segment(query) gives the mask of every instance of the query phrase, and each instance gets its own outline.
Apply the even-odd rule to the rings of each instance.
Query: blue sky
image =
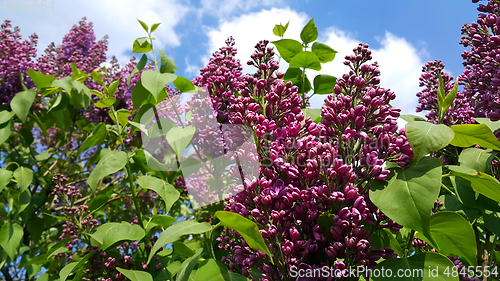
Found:
[[[465,48],[459,44],[462,24],[474,22],[478,13],[476,9],[477,5],[465,0],[373,1],[360,0],[356,1],[312,0],[307,1],[261,0],[244,1],[240,0],[201,0],[193,1],[161,0],[145,0],[139,3],[129,0],[84,1],[54,0],[55,11],[5,11],[0,9],[0,20],[9,19],[20,28],[25,37],[34,32],[39,35],[39,53],[51,42],[61,44],[63,35],[84,16],[93,23],[97,38],[109,35],[109,47],[108,56],[116,55],[122,64],[127,62],[131,54],[132,41],[137,37],[143,36],[144,32],[137,22],[136,17],[149,24],[162,22],[156,33],[156,44],[177,62],[178,74],[191,79],[197,74],[197,70],[207,62],[211,53],[224,44],[224,39],[231,35],[235,37],[240,59],[245,64],[256,42],[262,39],[276,40],[271,28],[277,23],[290,21],[290,26],[285,37],[298,39],[301,28],[313,16],[319,31],[318,41],[326,43],[339,52],[334,62],[325,65],[319,73],[340,76],[347,70],[342,64],[343,58],[360,42],[369,43],[375,60],[379,62],[382,74],[381,85],[394,91],[398,97],[393,104],[402,108],[404,113],[413,113],[417,99],[415,95],[419,90],[418,79],[422,65],[429,60],[441,59],[446,65],[446,69],[455,76],[463,72],[461,55]],[[312,107],[321,107],[321,99],[315,99]],[[245,66],[244,71],[252,71]]]

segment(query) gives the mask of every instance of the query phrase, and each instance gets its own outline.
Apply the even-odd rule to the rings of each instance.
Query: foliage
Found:
[[[350,71],[338,78],[325,74],[316,76],[311,85],[305,69],[318,69],[335,58],[336,50],[318,41],[318,29],[312,18],[303,28],[299,40],[283,38],[289,23],[276,25],[272,32],[281,39],[273,42],[276,52],[266,39],[257,43],[248,63],[256,68],[254,74],[243,74],[233,39],[229,38],[193,81],[177,75],[175,62],[162,50],[155,50],[153,34],[161,24],[148,25],[138,20],[147,34],[132,43],[133,52],[142,56],[121,68],[113,58],[111,68],[100,67],[106,61],[107,39],[96,41],[91,24],[84,19],[71,29],[60,46],[51,45],[40,59],[33,61],[37,35],[23,42],[16,27],[13,31],[8,20],[1,26],[1,65],[0,151],[2,155],[0,174],[0,272],[5,280],[311,280],[311,276],[294,276],[298,271],[317,270],[327,266],[337,274],[313,280],[395,280],[394,276],[377,276],[364,269],[423,270],[423,281],[438,273],[441,280],[496,280],[500,229],[500,167],[497,115],[498,78],[491,57],[498,45],[498,3],[489,0],[487,5],[480,5],[478,22],[464,26],[462,44],[473,46],[464,54],[466,69],[454,83],[439,60],[424,65],[417,111],[428,110],[427,120],[417,116],[400,116],[400,109],[390,105],[396,94],[380,86],[378,63],[373,63],[368,44],[360,44],[344,60]],[[321,110],[308,109],[308,99],[315,94],[327,95]],[[290,63],[286,73],[279,72],[279,59]],[[180,96],[186,93],[193,94],[184,107],[180,105]],[[397,117],[407,120],[406,128],[397,128]]]

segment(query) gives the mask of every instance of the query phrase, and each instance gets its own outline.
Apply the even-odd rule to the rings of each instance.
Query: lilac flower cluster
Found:
[[[84,204],[78,204],[77,200],[83,197],[79,189],[72,185],[68,185],[68,179],[60,174],[56,174],[53,179],[55,186],[51,194],[54,195],[53,203],[54,203],[56,209],[60,210],[60,215],[69,219],[63,225],[62,233],[59,237],[59,239],[69,238],[74,239],[66,246],[69,250],[73,250],[74,246],[79,243],[79,238],[83,230],[89,234],[93,228],[97,226],[98,222],[88,211],[88,206]]]
[[[70,30],[63,38],[62,45],[57,46],[53,43],[47,47],[44,54],[39,59],[40,67],[43,72],[56,76],[66,77],[72,74],[71,63],[75,63],[77,67],[85,73],[90,73],[96,68],[106,61],[107,42],[107,35],[97,42],[93,29],[93,25],[91,22],[87,23],[85,17],[79,21],[78,25],[74,25]]]
[[[419,99],[419,104],[416,109],[417,112],[425,111],[429,111],[426,115],[429,122],[437,124],[439,120],[438,112],[439,112],[437,93],[439,85],[439,74],[441,74],[445,93],[449,93],[454,85],[453,78],[448,73],[444,73],[443,70],[445,66],[440,60],[428,62],[422,67],[422,73],[419,79],[420,81],[419,87],[426,87],[420,92],[416,94]],[[471,124],[475,123],[474,116],[475,112],[473,103],[468,97],[467,99],[464,91],[458,91],[455,98],[454,102],[445,114],[442,122],[447,125],[464,124]]]
[[[20,79],[20,73],[30,89],[34,85],[26,74],[26,71],[30,69],[38,70],[38,66],[34,59],[36,56],[38,36],[35,34],[30,35],[28,40],[23,41],[18,26],[12,29],[11,20],[5,20],[0,26],[0,106],[8,106],[11,100],[16,94],[22,90]]]
[[[267,41],[261,41],[256,45],[256,49],[249,64],[259,68],[255,75],[243,75],[244,80],[237,97],[229,108],[229,120],[231,124],[242,124],[253,128],[259,142],[260,178],[247,178],[244,183],[244,190],[231,198],[227,198],[225,209],[253,219],[264,227],[261,232],[273,255],[276,265],[271,264],[263,252],[251,250],[241,236],[235,231],[226,232],[218,239],[220,248],[230,251],[229,255],[223,258],[231,270],[239,271],[247,277],[250,270],[256,268],[264,273],[260,280],[281,280],[291,266],[307,266],[318,267],[332,264],[339,268],[358,264],[373,266],[378,259],[395,257],[394,251],[387,248],[377,249],[369,243],[369,229],[386,227],[395,231],[401,227],[383,215],[369,200],[367,190],[372,179],[385,179],[389,172],[381,168],[384,162],[390,160],[404,166],[414,157],[403,130],[398,133],[395,119],[399,116],[399,109],[390,107],[389,102],[396,97],[393,92],[379,87],[379,72],[376,64],[366,64],[372,57],[367,45],[360,44],[354,51],[354,55],[346,57],[346,65],[351,66],[351,72],[338,79],[333,94],[328,96],[322,109],[322,121],[317,125],[301,111],[302,98],[298,95],[298,88],[291,83],[283,81],[283,73],[276,73],[278,64]]]
[[[465,24],[462,28],[462,37],[460,43],[465,47],[471,47],[471,50],[465,50],[462,56],[464,60],[463,64],[466,68],[463,73],[458,78],[465,86],[464,94],[469,100],[474,101],[475,117],[488,117],[495,121],[500,119],[500,100],[498,93],[500,86],[500,71],[498,67],[500,62],[500,22],[498,5],[497,1],[489,0],[486,5],[480,4],[477,9],[480,13],[478,16],[477,21],[470,24]],[[477,3],[477,0],[473,0],[472,3]]]

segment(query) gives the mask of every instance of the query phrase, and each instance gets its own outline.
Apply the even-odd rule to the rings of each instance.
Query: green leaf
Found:
[[[147,272],[144,271],[130,270],[123,269],[119,267],[116,267],[116,270],[123,274],[126,277],[132,281],[153,281],[153,278],[151,274]]]
[[[289,21],[284,27],[282,24],[276,25],[275,26],[273,29],[273,34],[277,36],[283,36],[287,29],[289,24]]]
[[[440,110],[441,120],[444,116],[444,115],[452,105],[457,93],[458,87],[458,79],[455,83],[455,84],[451,91],[447,94],[443,100],[442,106],[441,104],[440,106]]]
[[[460,153],[459,160],[461,166],[465,166],[473,169],[478,172],[489,173],[491,170],[491,163],[492,161],[498,153],[493,151],[490,149],[485,150],[477,148],[467,148]]]
[[[459,125],[452,125],[451,128],[455,133],[455,136],[451,142],[452,145],[460,147],[468,147],[478,145],[484,148],[488,148],[498,150],[500,150],[500,143],[496,137],[490,129],[486,124],[463,124]]]
[[[23,237],[23,227],[15,223],[11,223],[10,221],[5,221],[0,231],[0,245],[5,251],[8,255],[11,261],[15,261],[18,247]]]
[[[493,177],[487,174],[480,172],[476,172],[471,169],[463,169],[466,167],[458,166],[446,166],[452,171],[452,175],[458,176],[471,182],[471,186],[474,190],[483,195],[497,202],[500,202],[500,182]]]
[[[499,130],[500,128],[500,121],[492,121],[488,118],[475,118],[476,122],[480,123],[481,124],[486,124],[491,130],[492,131]]]
[[[135,122],[128,120],[128,123],[132,125],[133,126],[138,129],[147,136],[148,136],[148,131],[145,125],[140,123]]]
[[[131,53],[147,53],[153,50],[152,46],[149,42],[148,39],[150,38],[146,37],[143,37],[136,39],[133,44],[133,52]]]
[[[173,82],[177,77],[176,75],[168,73],[160,73],[151,70],[147,70],[142,73],[141,78],[142,83],[143,87],[151,93],[154,97],[157,102],[162,102],[159,99],[160,91],[164,89],[167,84]]]
[[[443,106],[444,101],[445,97],[444,83],[440,72],[439,75],[439,85],[437,90],[438,100],[438,105],[440,109],[440,115],[443,114],[444,114],[441,110],[441,109]]]
[[[150,221],[150,223],[152,223],[158,225],[164,228],[167,228],[177,221],[177,219],[167,215],[154,215]]]
[[[174,253],[183,257],[190,257],[194,255],[196,253],[183,243],[179,241],[177,241],[173,243],[172,246]]]
[[[96,242],[100,244],[99,247],[100,250],[105,250],[114,244],[120,241],[129,240],[129,241],[140,240],[144,237],[145,233],[143,229],[137,224],[132,225],[128,222],[122,221],[121,223],[115,222],[108,222],[98,226],[95,232],[91,236]]]
[[[126,153],[122,151],[110,150],[103,158],[103,152],[106,150],[102,149],[101,152],[101,158],[100,160],[92,172],[87,180],[88,184],[94,192],[97,188],[97,182],[101,179],[106,176],[117,172],[123,168],[127,164],[128,158]]]
[[[168,73],[172,74],[176,72],[177,70],[177,68],[175,62],[170,58],[160,49],[159,51],[161,59],[161,63],[160,70],[161,73]]]
[[[156,23],[152,25],[151,28],[151,33],[153,33],[161,23]]]
[[[259,250],[267,254],[271,260],[274,264],[272,256],[261,234],[257,225],[253,222],[236,213],[225,211],[217,211],[214,216],[220,220],[221,225],[233,229],[239,233],[245,240],[249,247],[255,250]]]
[[[407,114],[405,115],[401,115],[398,117],[408,122],[423,121],[425,122],[427,120],[419,116]]]
[[[73,86],[71,77],[67,76],[57,80],[53,81],[51,86],[54,87],[58,87],[63,89],[67,92],[65,93],[71,94],[71,93]]]
[[[11,120],[15,113],[10,111],[4,110],[2,111],[0,111],[0,124],[3,124]]]
[[[71,101],[70,99],[71,104],[77,107],[86,109],[90,104],[92,99],[92,94],[87,86],[82,83],[83,82],[77,81],[72,81],[73,89],[72,87],[71,96]]]
[[[165,212],[167,215],[172,205],[179,199],[180,193],[172,185],[161,179],[153,177],[147,176],[142,176],[138,178],[138,182],[141,187],[149,189],[154,191],[162,198],[165,203]]]
[[[167,133],[166,137],[168,142],[172,147],[176,153],[179,159],[181,157],[185,149],[189,146],[192,139],[195,133],[196,129],[194,126],[187,126],[183,128],[177,127],[171,128]]]
[[[291,39],[282,39],[280,40],[271,42],[277,47],[277,49],[280,55],[286,62],[290,63],[291,59],[296,55],[299,53],[303,52],[303,47],[301,43],[295,40]]]
[[[72,80],[85,81],[89,76],[89,75],[85,73],[81,70],[78,69],[75,62],[72,62],[71,65],[71,67],[73,71],[70,76]]]
[[[328,94],[333,93],[333,89],[336,84],[336,77],[328,75],[317,75],[314,79],[314,93],[317,94]]]
[[[207,232],[211,230],[212,226],[206,222],[200,223],[194,220],[190,220],[188,221],[182,221],[174,224],[162,232],[156,243],[152,247],[150,254],[148,258],[148,265],[157,250],[166,245],[174,242],[178,240],[181,236],[185,235],[194,234],[199,234]]]
[[[204,248],[200,248],[196,250],[195,255],[192,256],[184,261],[181,265],[177,273],[176,277],[176,281],[188,281],[189,277],[197,262]]]
[[[141,58],[131,73],[127,78],[127,84],[130,88],[130,82],[133,75],[138,73],[144,68],[146,64],[148,59],[146,54],[143,54]]]
[[[288,68],[283,79],[286,81],[290,81],[299,88],[299,92],[305,92],[305,93],[309,92],[312,88],[311,84],[309,80],[305,74],[304,81],[302,79],[302,70],[298,68]],[[304,88],[302,85],[303,83],[305,86]]]
[[[427,154],[432,153],[441,149],[447,146],[453,138],[454,135],[452,130],[445,125],[441,124],[437,125],[427,122],[410,122],[406,124],[405,129],[406,135],[414,154],[414,158],[418,161]]]
[[[70,104],[70,97],[68,93],[60,92],[57,96],[57,97],[51,99],[51,105],[48,111],[46,112],[51,112],[52,110],[57,111],[64,109]]]
[[[117,111],[116,110],[116,114],[118,119],[118,123],[124,126],[129,122],[128,117],[132,114],[126,109],[121,109]],[[113,112],[112,111],[108,111],[108,114],[113,121],[117,122],[117,121]]]
[[[150,92],[146,89],[143,87],[142,82],[140,79],[133,88],[132,93],[133,110],[135,111],[139,108],[149,100],[154,100],[154,98]]]
[[[108,88],[108,96],[113,97],[116,93],[118,87],[121,79],[121,76],[119,79],[111,83],[111,84]]]
[[[24,167],[20,166],[14,171],[13,175],[16,180],[19,187],[21,193],[27,189],[30,185],[33,179],[33,173],[31,169]]]
[[[475,191],[472,187],[471,182],[463,178],[454,176],[450,176],[450,180],[454,188],[456,195],[457,199],[461,205],[461,209],[467,208],[479,210],[483,211],[487,209],[495,211],[500,211],[500,207],[499,203]]]
[[[321,70],[321,65],[320,61],[317,56],[313,53],[308,51],[304,51],[296,55],[291,59],[289,67],[292,68],[303,68],[317,70],[317,71]]]
[[[500,212],[493,212],[489,210],[485,210],[484,215],[484,222],[486,227],[496,235],[499,236],[500,234]]]
[[[246,281],[248,280],[245,276],[238,274],[230,272],[226,266],[222,263],[214,259],[208,259],[204,264],[199,267],[194,278],[194,281]]]
[[[375,266],[374,271],[383,272],[387,274],[381,274],[377,277],[371,276],[370,280],[377,281],[433,281],[437,280],[444,281],[458,281],[458,276],[453,277],[452,270],[455,266],[451,260],[441,254],[430,252],[426,252],[424,253],[418,253],[408,258],[388,259],[381,262]],[[389,271],[392,272],[392,276],[387,276]],[[403,276],[398,276],[398,273]]]
[[[94,81],[95,81],[100,85],[104,85],[103,78],[103,74],[99,72],[101,70],[100,66],[92,71],[90,75]]]
[[[101,98],[98,102],[94,103],[94,107],[95,106],[99,108],[108,108],[112,106],[113,106],[116,101],[116,98],[112,97],[103,97],[105,98]]]
[[[459,257],[462,259],[466,259],[468,263],[475,266],[477,265],[475,236],[474,231],[468,221],[458,214],[454,212],[440,212],[431,216],[431,233],[439,248],[438,252],[446,256],[454,256]],[[429,243],[430,241],[417,233],[417,237]]]
[[[83,152],[94,146],[102,144],[104,142],[107,135],[107,131],[106,124],[105,124],[101,122],[96,126],[92,132],[85,140],[82,144],[79,149],[79,152]]]
[[[1,169],[0,170],[0,192],[2,192],[7,186],[10,182],[13,174],[13,172],[3,168]]]
[[[312,117],[310,118],[314,121],[312,122],[319,123],[321,120],[321,109],[314,109],[306,108],[301,110],[304,112],[304,120],[308,117]]]
[[[197,90],[192,82],[184,77],[178,76],[173,82],[174,86],[182,93],[195,93],[198,91]]]
[[[149,33],[149,28],[146,23],[145,23],[142,21],[138,19],[137,19],[138,21],[141,25],[145,31]]]
[[[388,247],[392,248],[396,254],[398,254],[399,257],[403,257],[403,252],[399,243],[392,233],[389,229],[384,228],[382,229],[377,229],[371,232],[370,235],[370,246],[373,246],[377,248]]]
[[[22,121],[23,122],[25,122],[31,107],[35,99],[36,95],[36,93],[34,89],[30,89],[28,90],[17,93],[11,101],[10,105],[13,111]]]
[[[308,44],[316,40],[318,36],[318,31],[316,26],[314,22],[314,18],[313,18],[305,25],[300,34],[300,37],[304,44]]]
[[[431,238],[430,229],[430,217],[432,209],[440,191],[441,185],[442,163],[438,158],[427,157],[419,161],[416,166],[405,169],[393,169],[386,185],[381,181],[375,181],[370,188],[370,200],[385,214],[390,218],[399,224],[423,233],[426,237]]]
[[[84,265],[90,258],[94,253],[95,252],[91,251],[89,253],[84,256],[81,260],[67,264],[64,268],[62,268],[59,274],[60,278],[60,281],[65,281],[71,273],[74,270],[78,269]]]
[[[12,133],[13,126],[13,122],[11,121],[10,121],[0,125],[0,144],[4,143],[10,136]]]
[[[51,87],[52,83],[52,82],[57,79],[52,75],[48,75],[34,71],[33,69],[29,69],[27,72],[33,82],[38,90],[45,88]]]
[[[317,56],[321,63],[326,63],[334,60],[335,56],[338,52],[333,49],[329,46],[325,44],[319,42],[315,42],[312,46],[312,52]]]

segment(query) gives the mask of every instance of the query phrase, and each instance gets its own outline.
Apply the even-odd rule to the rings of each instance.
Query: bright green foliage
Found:
[[[108,248],[117,242],[125,240],[129,240],[132,241],[136,240],[140,240],[144,237],[145,233],[143,229],[137,224],[133,225],[122,221],[121,223],[111,222],[106,223],[98,227],[94,233],[91,236],[99,246],[100,249],[104,250]]]
[[[466,260],[470,265],[477,265],[476,253],[475,236],[474,231],[468,221],[458,214],[454,212],[440,212],[431,216],[431,234],[437,244],[435,246],[439,253],[448,256],[455,256]],[[428,242],[428,243],[433,244],[425,237],[417,234],[417,237]]]
[[[282,37],[286,31],[288,27],[289,23],[288,21],[287,23],[284,27],[282,24],[276,25],[275,26],[273,29],[273,33],[274,35]]]
[[[215,213],[215,217],[219,219],[221,225],[231,228],[238,232],[245,240],[250,248],[256,250],[260,250],[268,255],[272,261],[272,256],[256,224],[249,220],[236,213],[224,211],[219,211]]]
[[[404,226],[421,232],[431,240],[430,227],[431,210],[439,194],[441,183],[441,163],[438,159],[431,157],[427,157],[419,161],[416,166],[405,169],[393,169],[386,185],[380,181],[375,181],[370,190],[370,199],[379,209],[396,222]]]
[[[455,125],[451,126],[455,134],[455,136],[451,142],[452,145],[459,147],[468,147],[478,145],[484,148],[489,148],[491,149],[500,150],[500,143],[491,130],[486,124],[462,124],[460,125]]]
[[[154,191],[162,198],[165,203],[165,212],[168,213],[173,204],[178,200],[180,193],[170,184],[160,179],[154,177],[146,176],[141,176],[138,180],[139,185],[144,188],[150,189]]]
[[[92,190],[96,191],[98,184],[97,184],[99,180],[106,176],[117,172],[121,170],[126,164],[128,160],[128,157],[126,153],[122,151],[108,151],[104,156],[103,149],[101,152],[101,159],[95,168],[90,175],[87,181]]]
[[[426,122],[411,122],[405,125],[405,129],[406,135],[411,146],[414,154],[415,160],[418,161],[423,157],[428,154],[443,148],[447,146],[453,138],[454,134],[452,130],[448,127],[442,124],[436,125]]]
[[[121,269],[123,268],[118,268],[116,269],[126,277],[132,281],[153,281],[153,279],[150,273],[142,271],[131,270]]]
[[[175,224],[170,227],[164,231],[162,233],[159,237],[158,240],[152,248],[151,253],[148,258],[148,263],[150,262],[153,255],[160,247],[162,247],[179,239],[181,236],[191,234],[199,234],[207,232],[211,230],[212,226],[207,223],[199,223],[193,220],[187,221],[182,221]]]

